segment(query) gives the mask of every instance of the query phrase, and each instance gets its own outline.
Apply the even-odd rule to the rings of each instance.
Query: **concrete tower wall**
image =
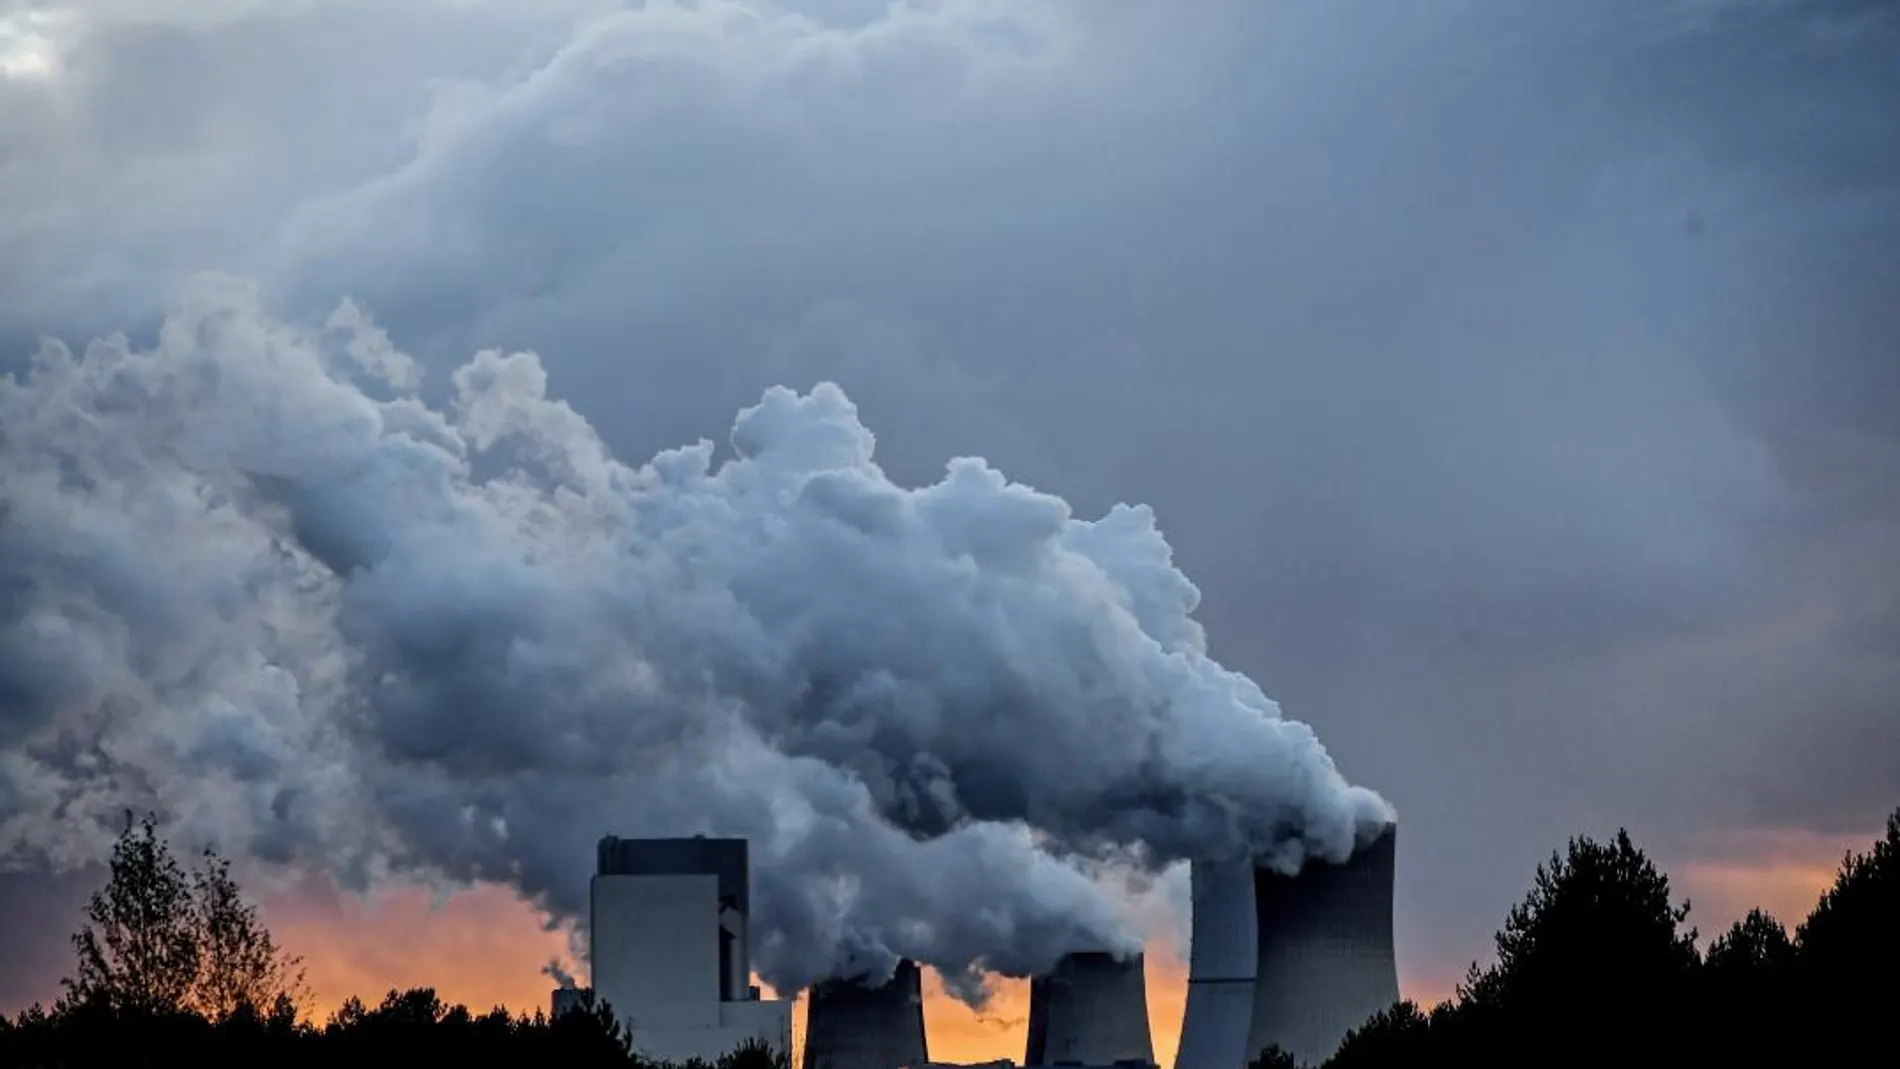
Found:
[[[1245,1064],[1255,998],[1255,980],[1259,961],[1255,893],[1255,868],[1249,860],[1226,863],[1196,861],[1191,867],[1191,935],[1189,985],[1174,1069],[1238,1069]]]
[[[925,1034],[920,969],[910,961],[901,961],[889,981],[871,988],[852,980],[832,980],[815,986],[808,994],[803,1069],[895,1069],[924,1066],[929,1061]]]
[[[1340,866],[1315,862],[1291,879],[1263,868],[1255,880],[1255,913],[1258,930],[1258,957],[1251,1024],[1244,1061],[1249,1061],[1269,1045],[1277,1045],[1304,1063],[1317,1065],[1333,1055],[1347,1032],[1399,1000],[1393,933],[1396,832],[1395,826]]]
[[[1032,980],[1029,1031],[1024,1066],[1042,1066],[1068,1062],[1099,1066],[1122,1062],[1154,1063],[1146,1000],[1144,963],[1141,954],[1122,961],[1107,953],[1088,952],[1065,955],[1051,973]]]

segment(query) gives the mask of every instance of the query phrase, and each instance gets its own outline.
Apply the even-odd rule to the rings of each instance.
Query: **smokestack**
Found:
[[[1260,950],[1252,1025],[1248,1048],[1249,1061],[1268,1045],[1277,1045],[1305,1064],[1319,1064],[1334,1054],[1348,1031],[1400,1000],[1393,937],[1396,826],[1392,827],[1342,865],[1312,864],[1292,879],[1263,868],[1254,884]]]
[[[1028,1038],[1024,1066],[1041,1066],[1061,1064],[1108,1065],[1119,1063],[1155,1064],[1145,994],[1144,958],[1139,953],[1121,960],[1106,952],[1083,952],[1064,955],[1051,973],[1032,979]]]
[[[925,1035],[919,967],[910,960],[901,960],[889,981],[872,987],[853,980],[830,980],[812,987],[808,996],[803,1069],[915,1069],[929,1062]]]

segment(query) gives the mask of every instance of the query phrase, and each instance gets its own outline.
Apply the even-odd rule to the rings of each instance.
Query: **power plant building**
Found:
[[[914,962],[900,960],[890,980],[871,986],[854,979],[834,979],[814,986],[807,995],[807,1014],[802,1069],[917,1069],[929,1063],[923,1012],[920,970]]]
[[[623,839],[609,836],[598,842],[596,874],[590,883],[590,955],[593,991],[627,1025],[635,1049],[649,1058],[682,1063],[693,1058],[710,1062],[750,1041],[762,1041],[774,1050],[789,1054],[791,1047],[791,1001],[762,999],[750,982],[748,927],[750,897],[748,843],[742,839]]]
[[[1149,1066],[1155,1064],[1146,1000],[1144,958],[1139,953],[1123,960],[1103,951],[1066,954],[1050,973],[1032,978],[1024,1067],[1063,1065],[1100,1066]]]
[[[1243,1069],[1269,1047],[1279,1047],[1304,1064],[1321,1064],[1335,1053],[1346,1034],[1400,999],[1392,933],[1397,829],[1391,826],[1341,864],[1312,861],[1292,878],[1250,862],[1196,861],[1192,867],[1192,938],[1187,999],[1174,1069]],[[581,1007],[589,990],[626,1025],[636,1051],[652,1060],[710,1062],[751,1041],[788,1055],[792,1048],[791,1000],[762,1000],[750,981],[748,843],[742,839],[621,839],[600,839],[590,893],[591,989],[560,987],[551,996],[555,1016]],[[1153,1067],[1143,956],[1087,952],[1065,955],[1049,973],[1032,979],[1024,1067]],[[882,985],[835,978],[809,991],[802,1069],[919,1069],[929,1065],[918,965],[904,960]]]
[[[1391,827],[1341,865],[1311,862],[1294,878],[1246,863],[1196,862],[1193,867],[1192,941],[1188,997],[1175,1069],[1240,1069],[1273,1045],[1305,1064],[1320,1064],[1332,1056],[1347,1033],[1400,999],[1392,934],[1397,828]]]

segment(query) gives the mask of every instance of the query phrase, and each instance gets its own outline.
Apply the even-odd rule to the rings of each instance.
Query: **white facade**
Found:
[[[711,874],[595,875],[590,890],[590,952],[594,991],[628,1027],[635,1049],[653,1059],[678,1062],[696,1058],[711,1062],[750,1040],[762,1040],[777,1051],[791,1051],[791,1001],[721,1000],[722,983],[747,976],[743,915],[721,905],[718,877]],[[749,996],[749,986],[740,982],[736,990]]]

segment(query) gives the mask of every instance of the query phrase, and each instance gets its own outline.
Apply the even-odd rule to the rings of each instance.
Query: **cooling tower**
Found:
[[[590,1008],[587,1004],[588,992],[584,989],[573,987],[561,987],[553,990],[551,994],[551,1018],[558,1018],[567,1013]]]
[[[889,982],[871,988],[851,980],[831,980],[813,987],[808,995],[803,1069],[893,1069],[922,1066],[928,1062],[919,968],[910,961],[901,961]]]
[[[1273,1044],[1305,1064],[1321,1064],[1335,1052],[1346,1033],[1399,999],[1393,936],[1396,830],[1394,826],[1343,864],[1310,863],[1294,878],[1244,865],[1197,863],[1193,866],[1193,912],[1189,994],[1175,1069],[1240,1069]]]
[[[1288,878],[1263,868],[1254,882],[1259,951],[1253,1015],[1248,1044],[1249,1059],[1269,1045],[1277,1045],[1305,1064],[1319,1064],[1333,1055],[1347,1032],[1399,1000],[1393,933],[1396,827],[1392,827],[1342,865],[1310,864],[1297,876]]]
[[[1196,861],[1191,867],[1191,938],[1189,982],[1175,1069],[1240,1069],[1249,1062],[1248,1041],[1251,1030],[1260,946],[1257,938],[1254,867],[1250,861],[1226,863]]]
[[[1030,1013],[1024,1066],[1044,1066],[1068,1063],[1101,1066],[1122,1062],[1154,1064],[1145,993],[1145,972],[1141,954],[1122,961],[1103,951],[1067,954],[1049,974],[1032,979]]]

